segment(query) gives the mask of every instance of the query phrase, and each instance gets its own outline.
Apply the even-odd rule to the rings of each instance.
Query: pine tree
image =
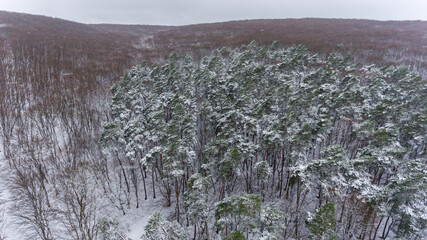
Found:
[[[97,225],[98,233],[100,240],[123,240],[124,238],[122,234],[120,234],[119,229],[119,221],[116,219],[110,219],[106,217],[104,217],[99,219]]]
[[[328,202],[319,208],[313,217],[307,220],[308,229],[309,228],[312,235],[310,236],[314,239],[323,239],[327,240],[338,239],[338,237],[334,229],[336,224],[335,221],[335,207],[333,202]]]
[[[188,237],[186,232],[176,221],[172,222],[167,221],[163,219],[163,217],[159,212],[155,212],[150,218],[147,224],[144,229],[145,233],[141,237],[142,240],[174,240],[187,239]]]
[[[228,229],[237,229],[246,232],[247,239],[249,235],[257,226],[257,222],[259,218],[261,209],[261,200],[259,195],[255,194],[248,194],[244,193],[240,196],[234,195],[223,199],[222,201],[218,202],[215,212],[215,226],[220,230],[225,230],[225,235],[228,235]]]

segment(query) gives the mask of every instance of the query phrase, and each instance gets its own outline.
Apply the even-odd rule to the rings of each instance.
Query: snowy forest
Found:
[[[327,19],[254,20],[184,26],[168,26],[84,24],[53,18],[0,11],[0,240],[194,240],[375,239],[424,240],[427,233],[427,59],[426,21],[386,21]]]
[[[191,58],[172,54],[168,62],[162,66],[137,65],[112,88],[111,119],[104,126],[100,142],[106,160],[99,164],[103,170],[101,184],[117,207],[123,212],[148,198],[161,198],[170,210],[170,222],[158,213],[154,213],[147,225],[142,239],[412,239],[421,239],[425,235],[427,193],[426,189],[427,81],[404,67],[378,68],[356,64],[349,57],[333,53],[323,60],[300,45],[284,49],[274,44],[266,48],[253,43],[231,51],[224,49],[215,51],[196,64]]]

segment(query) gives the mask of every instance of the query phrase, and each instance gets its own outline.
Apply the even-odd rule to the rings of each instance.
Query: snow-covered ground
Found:
[[[128,229],[126,236],[133,240],[139,240],[141,236],[144,232],[144,229],[149,219],[156,211],[159,212],[165,216],[169,213],[170,208],[165,208],[161,197],[156,197],[158,198],[154,199],[150,196],[147,200],[143,201],[140,208],[132,211],[128,214],[123,216],[119,219],[122,224]]]
[[[160,197],[154,199],[150,197],[142,203],[140,208],[133,211],[128,214],[130,215],[125,215],[120,219],[119,219],[122,224],[125,225],[128,230],[127,237],[133,240],[139,239],[144,232],[144,228],[147,223],[149,218],[157,211],[164,215],[168,213],[169,208],[165,208]]]

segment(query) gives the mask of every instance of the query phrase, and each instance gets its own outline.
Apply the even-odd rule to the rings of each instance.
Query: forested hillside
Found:
[[[144,239],[217,239],[227,236],[272,239],[298,239],[336,237],[342,239],[421,238],[426,218],[425,202],[426,90],[427,23],[420,21],[390,22],[336,19],[303,19],[257,20],[183,26],[166,26],[83,24],[54,18],[0,11],[0,239],[139,239],[146,229]]]
[[[108,159],[103,165],[105,175],[104,188],[116,194],[117,207],[123,209],[139,202],[138,198],[162,198],[167,206],[173,208],[173,223],[162,220],[159,214],[153,215],[142,239],[289,239],[384,239],[388,238],[421,239],[425,231],[427,204],[427,167],[426,163],[427,127],[427,81],[404,67],[378,68],[355,64],[347,57],[334,53],[323,59],[309,53],[305,47],[299,46],[283,49],[274,44],[267,48],[251,44],[232,51],[217,50],[197,64],[188,57],[179,58],[177,54],[172,54],[167,64],[160,66],[138,65],[127,74],[112,89],[112,120],[104,125],[101,144]],[[122,185],[109,188],[107,179],[122,179]]]

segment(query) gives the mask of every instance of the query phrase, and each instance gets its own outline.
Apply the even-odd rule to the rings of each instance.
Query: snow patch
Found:
[[[127,229],[127,233],[126,235],[127,239],[135,240],[139,240],[143,233],[144,233],[144,229],[147,224],[149,219],[156,211],[162,214],[166,219],[172,210],[171,208],[165,208],[164,204],[161,198],[154,199],[150,197],[142,203],[140,208],[136,209],[121,217],[119,220]]]

